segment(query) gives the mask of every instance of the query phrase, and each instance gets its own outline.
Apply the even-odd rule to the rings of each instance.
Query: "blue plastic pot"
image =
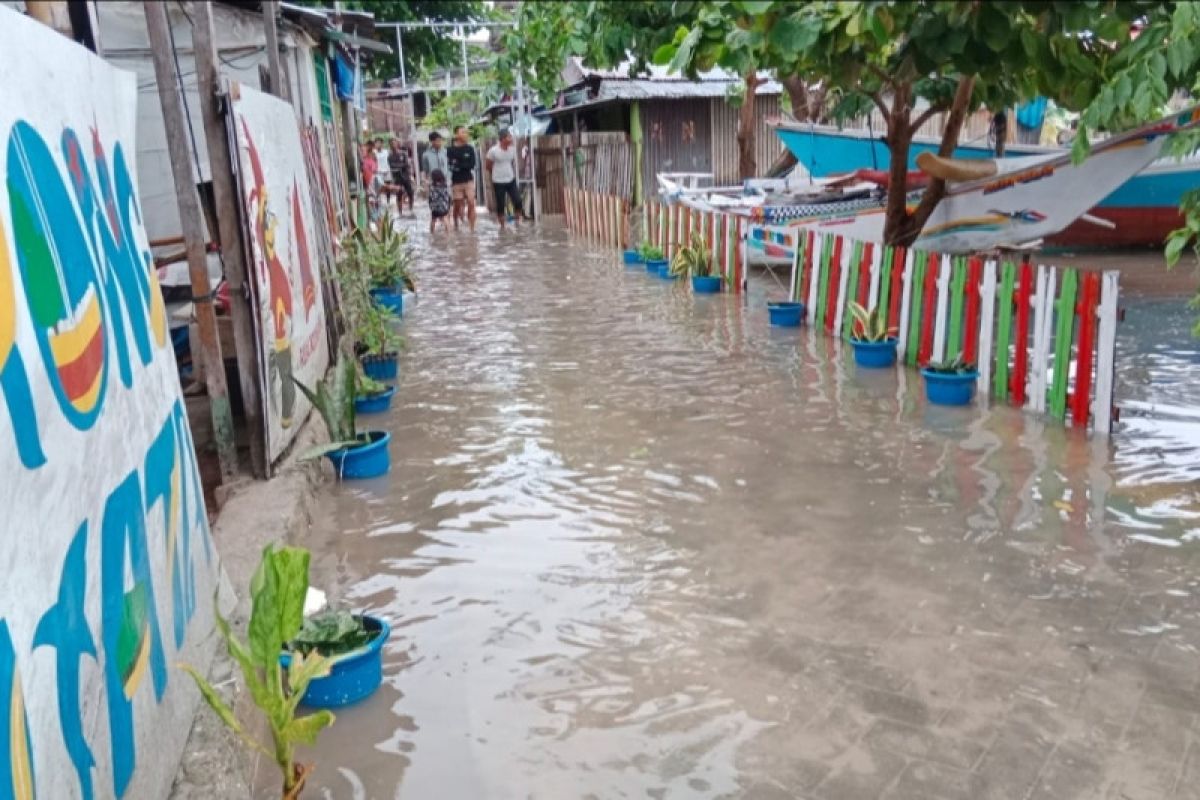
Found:
[[[390,636],[390,625],[384,620],[364,614],[363,621],[367,629],[377,631],[375,637],[363,647],[334,657],[329,675],[311,681],[302,699],[303,704],[312,708],[332,708],[343,707],[357,702],[371,695],[382,684],[382,658],[383,646]],[[288,668],[291,661],[291,653],[285,652],[280,655],[281,667]]]
[[[933,372],[922,368],[921,372],[925,380],[926,394],[927,399],[930,403],[942,405],[968,405],[972,400],[975,390],[978,376],[977,372],[954,374],[949,374]]]
[[[897,340],[893,338],[880,342],[870,342],[851,339],[850,341],[854,351],[855,362],[858,366],[870,368],[882,368],[894,365],[896,361]]]
[[[361,435],[365,443],[331,452],[325,455],[331,462],[339,478],[346,479],[363,479],[379,477],[387,473],[390,468],[390,458],[388,448],[391,433],[380,431],[371,431]]]
[[[369,355],[361,358],[364,373],[369,377],[378,381],[384,381],[394,379],[398,376],[398,353],[393,352],[380,355]]]
[[[385,411],[389,409],[397,388],[393,386],[388,386],[384,391],[374,394],[356,397],[354,402],[356,413],[377,413]]]
[[[720,293],[722,280],[720,276],[692,276],[692,288],[695,293]]]
[[[625,250],[623,253],[623,260],[625,265],[640,265],[645,261],[637,250]]]
[[[374,288],[369,291],[372,298],[381,306],[388,309],[399,316],[403,316],[403,292],[390,288]]]
[[[652,273],[657,273],[669,263],[664,259],[660,259],[658,260],[646,260],[645,265],[646,271]]]
[[[769,321],[771,325],[783,327],[799,327],[804,311],[804,306],[801,302],[768,302]]]

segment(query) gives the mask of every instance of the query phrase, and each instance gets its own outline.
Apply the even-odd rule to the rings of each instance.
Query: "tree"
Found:
[[[1168,97],[1200,54],[1194,31],[1187,33],[1188,46],[1171,43],[1195,16],[1195,4],[1086,0],[994,3],[960,0],[933,2],[785,2],[781,0],[713,0],[698,4],[695,25],[677,31],[671,43],[656,54],[656,60],[692,75],[715,64],[731,66],[743,74],[749,66],[772,69],[785,81],[797,79],[822,87],[835,101],[831,114],[836,118],[854,117],[875,106],[884,118],[891,160],[889,187],[905,187],[910,146],[915,131],[936,114],[946,115],[939,155],[952,155],[966,114],[982,106],[999,109],[1041,93],[1068,109],[1084,111],[1081,132],[1142,120]],[[916,208],[908,208],[904,191],[889,191],[884,238],[890,244],[911,244],[945,193],[945,181],[931,180]],[[1135,20],[1145,26],[1137,39],[1130,36]],[[1152,43],[1142,41],[1150,30]]]

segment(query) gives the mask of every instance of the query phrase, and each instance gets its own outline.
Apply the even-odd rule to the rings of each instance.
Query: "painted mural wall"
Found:
[[[326,223],[314,213],[304,147],[292,105],[273,96],[233,82],[229,88],[233,111],[240,184],[251,251],[252,286],[259,319],[258,330],[265,383],[267,453],[273,463],[292,441],[312,406],[296,387],[293,378],[311,387],[324,375],[329,361],[319,260],[321,251],[314,236],[316,225]]]
[[[209,534],[194,453],[138,198],[135,167],[137,82],[70,41],[10,9],[0,7],[0,48],[5,64],[4,100],[0,108],[0,453],[0,798],[160,797],[170,788],[197,697],[188,679],[172,666],[179,661],[205,662],[200,651],[211,647],[213,591],[218,564]]]

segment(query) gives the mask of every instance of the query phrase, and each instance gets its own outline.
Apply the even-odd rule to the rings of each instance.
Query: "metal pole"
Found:
[[[154,0],[145,0],[144,8],[168,146],[177,157],[170,159],[182,231],[184,237],[192,289],[194,311],[198,324],[201,347],[200,361],[204,370],[223,483],[237,474],[237,456],[233,424],[207,266],[204,223],[196,193],[191,159],[181,156],[190,150],[177,70],[172,55],[166,5]]]
[[[271,79],[271,93],[285,100],[289,100],[290,92],[285,80],[280,55],[277,25],[278,0],[265,0],[261,5],[265,32],[269,67]]]
[[[467,43],[465,29],[460,27],[458,32],[460,36],[462,58],[464,73],[464,86],[469,87],[469,64],[467,50]]]
[[[246,277],[247,271],[240,219],[240,197],[234,179],[234,164],[226,120],[221,110],[218,64],[211,2],[205,0],[194,4],[195,18],[193,33],[198,90],[210,164],[222,260],[230,294],[232,323],[244,412],[249,430],[250,452],[253,472],[257,478],[268,478],[259,376],[259,355],[253,332],[252,309]]]
[[[420,175],[420,166],[418,160],[418,149],[415,134],[415,106],[411,93],[407,92],[407,84],[402,37],[402,27],[396,24],[396,40],[402,90],[405,94],[408,111],[406,123],[406,133],[408,137],[411,154],[411,163],[415,178],[419,187]]]

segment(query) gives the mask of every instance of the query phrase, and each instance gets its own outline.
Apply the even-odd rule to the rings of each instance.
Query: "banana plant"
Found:
[[[334,714],[325,710],[297,717],[296,710],[311,681],[329,674],[331,660],[315,651],[306,654],[294,651],[286,674],[279,661],[285,645],[298,635],[303,623],[303,606],[309,583],[309,552],[301,548],[267,545],[251,582],[252,609],[248,627],[248,641],[244,642],[232,633],[229,623],[216,611],[216,624],[230,656],[239,666],[251,698],[266,720],[271,736],[271,746],[265,745],[249,734],[247,728],[204,677],[193,666],[181,665],[181,669],[192,677],[206,702],[224,724],[248,745],[276,763],[283,775],[282,798],[292,800],[298,796],[314,765],[295,764],[294,753],[297,744],[314,745],[321,731],[334,722]]]
[[[854,320],[851,330],[851,338],[855,341],[871,343],[880,343],[896,337],[898,331],[897,327],[888,327],[885,310],[875,307],[869,311],[859,303],[851,301],[848,306]]]

